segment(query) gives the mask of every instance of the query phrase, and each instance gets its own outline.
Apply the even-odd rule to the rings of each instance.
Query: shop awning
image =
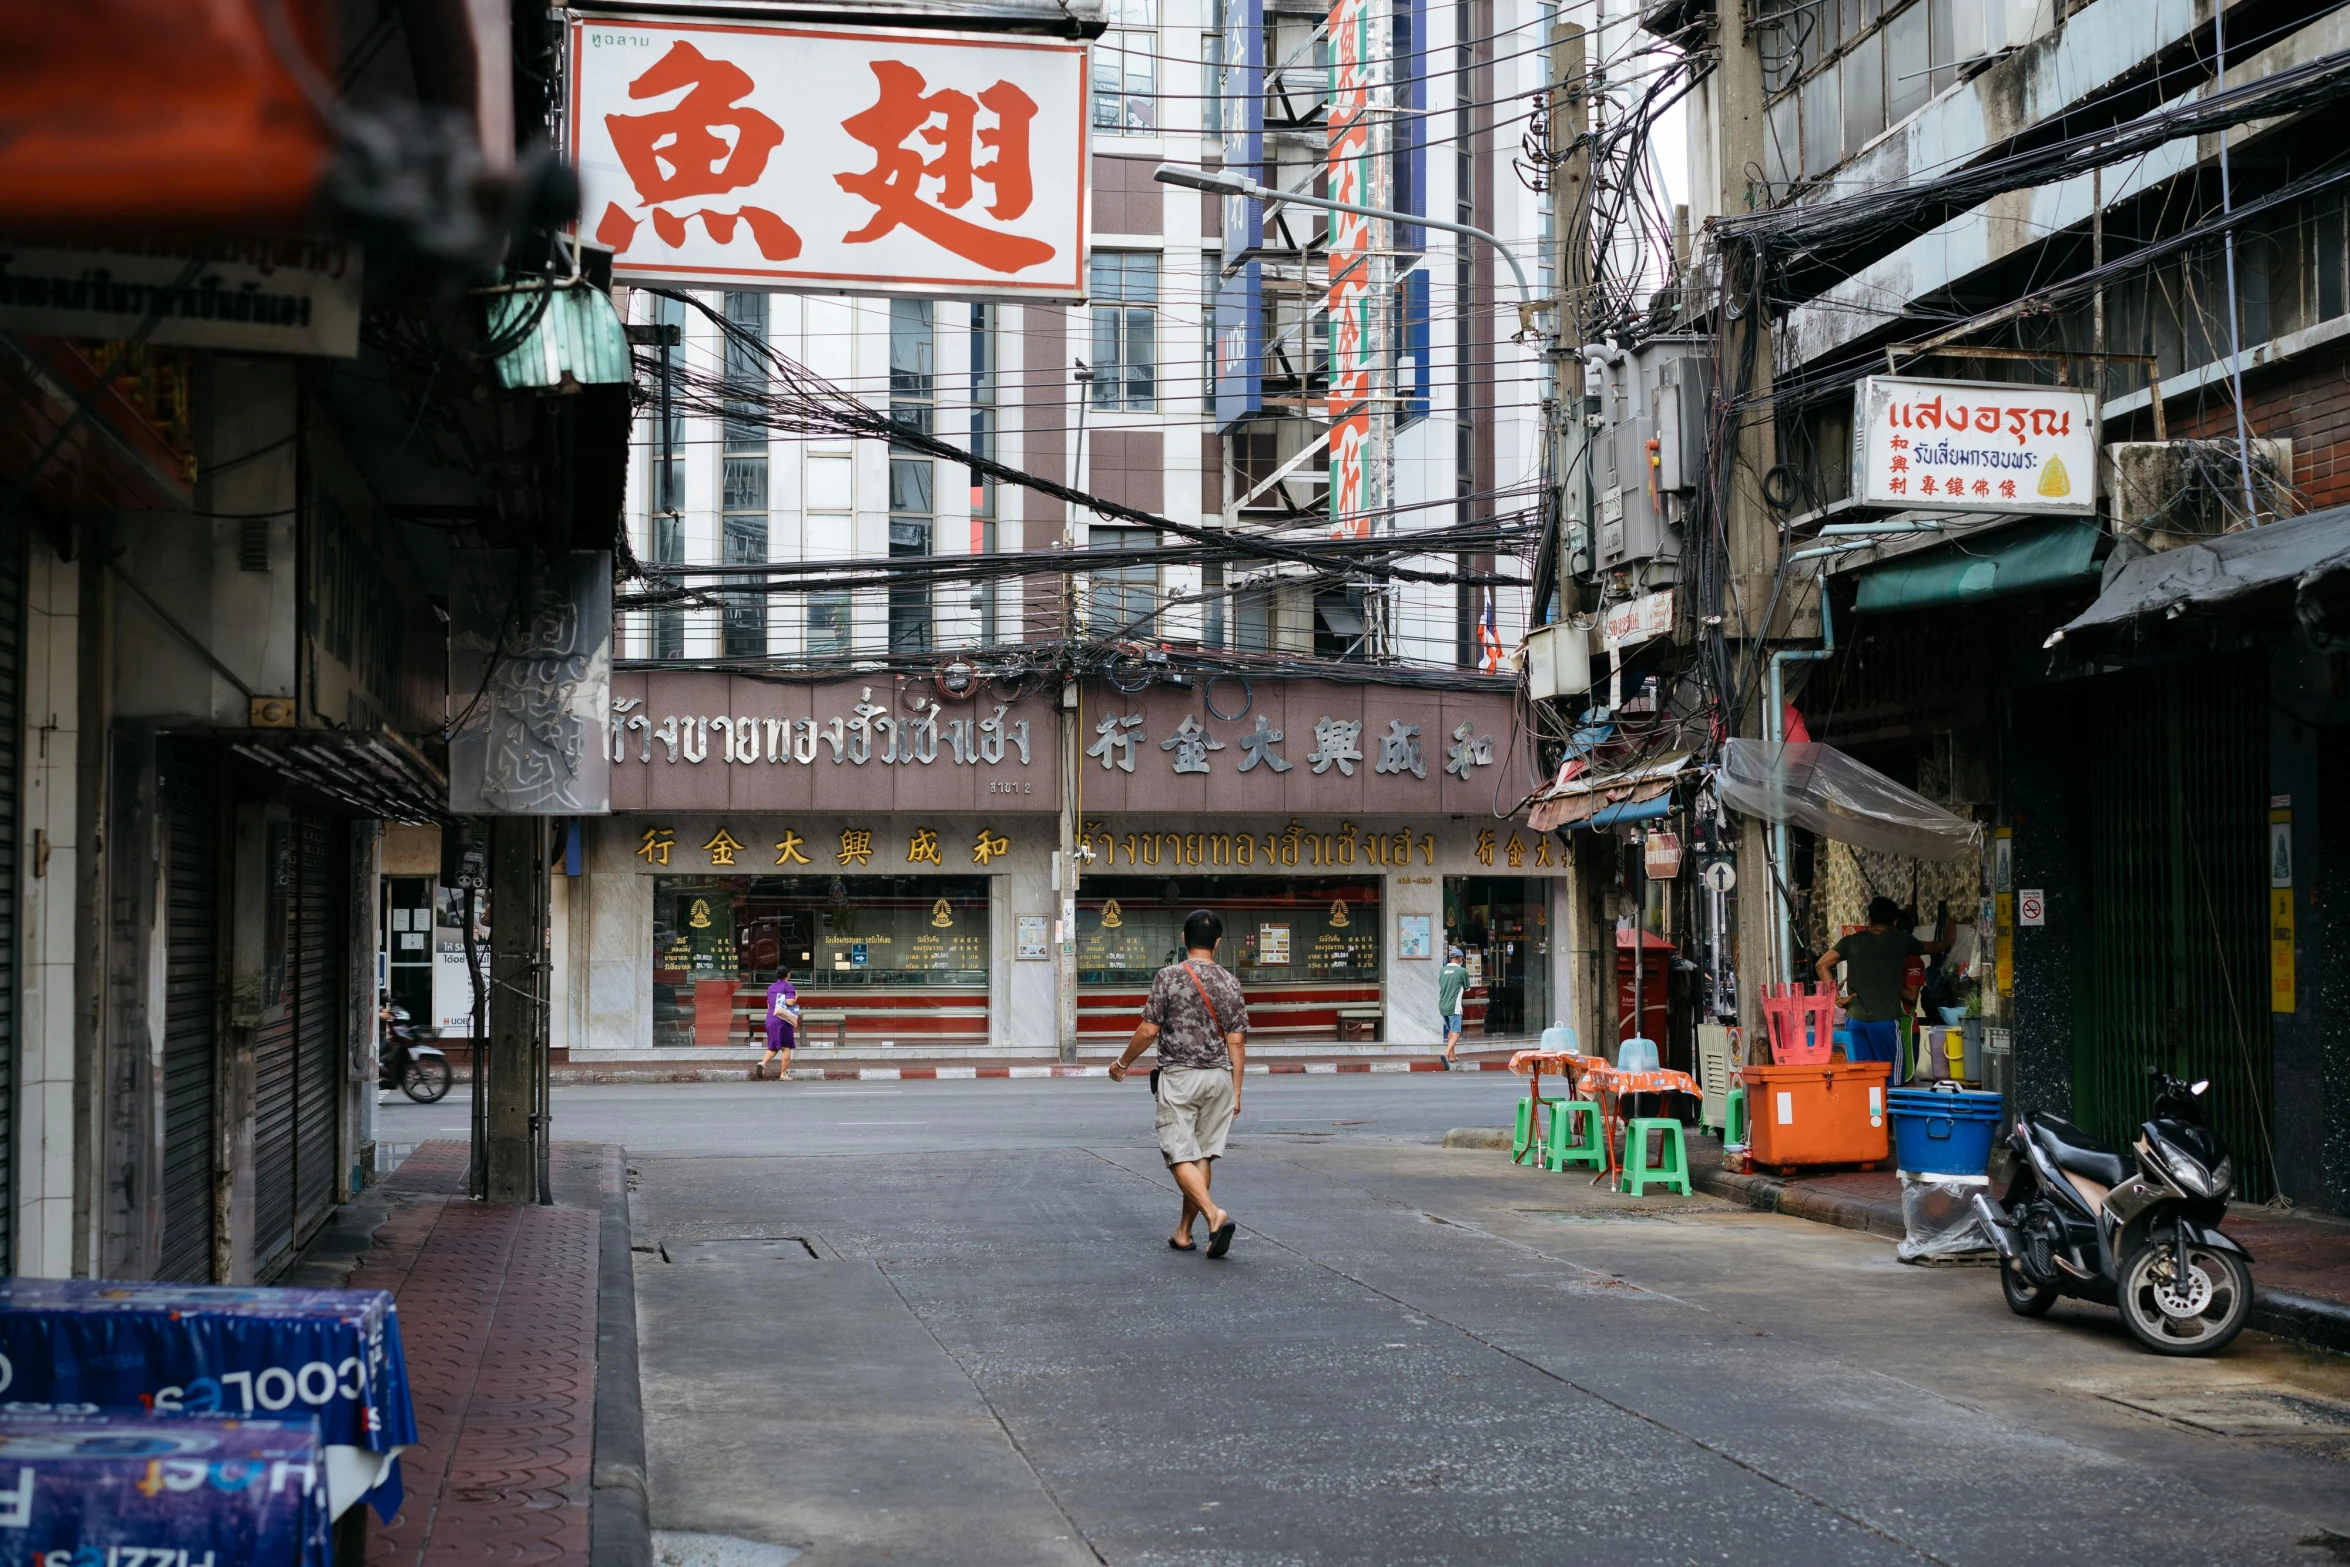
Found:
[[[1645,819],[1669,809],[1669,794],[1690,759],[1683,753],[1652,763],[1597,775],[1588,774],[1548,786],[1533,799],[1528,822],[1534,830],[1546,832],[1588,820],[1596,827],[1615,821]],[[1634,815],[1615,813],[1657,801],[1657,810]]]
[[[2270,589],[2292,588],[2302,594],[2328,578],[2350,570],[2350,506],[2337,506],[2296,519],[2236,532],[2173,550],[2143,555],[2120,566],[2092,606],[2046,639],[2049,647],[2076,633],[2113,627],[2150,614],[2179,615],[2190,609],[2217,608]]]
[[[1832,840],[1862,848],[1932,860],[1952,860],[1981,850],[1982,826],[1950,812],[1830,746],[1819,743],[1791,743],[1735,739],[1725,742],[1715,784],[1724,803],[1745,814],[1801,827]]]
[[[1857,613],[1890,612],[1976,602],[2090,578],[2096,573],[2094,554],[2102,535],[2094,525],[2068,518],[2046,520],[1967,539],[1858,570]]]

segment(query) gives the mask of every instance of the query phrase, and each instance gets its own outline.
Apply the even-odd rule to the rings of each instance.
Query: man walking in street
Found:
[[[765,1010],[766,1052],[759,1068],[763,1077],[767,1066],[780,1055],[782,1065],[777,1074],[777,1081],[787,1080],[800,1015],[795,988],[784,971],[779,969],[777,976],[766,992]]]
[[[1837,964],[1847,968],[1845,1005],[1850,1042],[1846,1054],[1850,1061],[1894,1061],[1899,1049],[1898,1019],[1905,1013],[1904,974],[1909,957],[1948,951],[1953,933],[1946,921],[1932,942],[1920,941],[1908,928],[1898,928],[1902,910],[1889,898],[1878,896],[1868,905],[1868,928],[1843,937],[1817,961],[1816,972],[1820,983],[1834,985]]]
[[[1457,946],[1448,947],[1447,961],[1439,973],[1439,1014],[1445,1041],[1443,1058],[1448,1072],[1457,1065],[1456,1052],[1463,1033],[1462,998],[1469,981],[1469,974],[1463,963],[1463,950]]]
[[[1185,959],[1158,971],[1134,1034],[1109,1076],[1122,1082],[1135,1059],[1156,1042],[1160,1069],[1154,1074],[1157,1134],[1164,1158],[1183,1195],[1180,1220],[1167,1245],[1178,1251],[1197,1250],[1192,1237],[1194,1219],[1204,1217],[1209,1225],[1208,1257],[1225,1257],[1237,1228],[1230,1214],[1216,1205],[1210,1195],[1211,1163],[1222,1154],[1232,1120],[1239,1112],[1247,1026],[1245,1001],[1237,979],[1215,961],[1223,923],[1213,911],[1193,911],[1184,924]]]

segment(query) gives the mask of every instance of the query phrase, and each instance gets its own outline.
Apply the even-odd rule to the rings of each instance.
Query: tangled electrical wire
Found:
[[[2146,153],[2179,138],[2217,133],[2246,123],[2309,111],[2339,102],[2350,85],[2350,51],[2337,51],[2192,100],[2170,104],[2122,123],[1968,166],[1940,177],[1871,188],[1837,199],[1726,215],[1715,221],[1718,234],[1762,256],[1766,297],[1776,306],[1801,302],[1821,280],[1848,272],[1855,247],[1885,250],[2008,191],[2056,184]]]
[[[1553,172],[1579,153],[1589,154],[1590,200],[1576,209],[1574,226],[1561,245],[1590,262],[1589,290],[1570,302],[1566,327],[1576,342],[1598,342],[1627,331],[1653,315],[1646,293],[1666,279],[1650,266],[1651,258],[1673,256],[1675,223],[1654,150],[1654,131],[1659,120],[1713,70],[1711,60],[1662,43],[1629,51],[1617,65],[1651,58],[1660,63],[1648,73],[1623,72],[1639,85],[1635,94],[1611,91],[1609,66],[1596,67],[1581,79],[1542,89],[1515,163],[1522,181],[1537,192],[1553,186]],[[1551,116],[1551,93],[1582,96],[1601,110],[1604,123],[1591,132],[1569,137]]]
[[[1363,537],[1327,537],[1327,517],[1274,528],[1222,528],[1185,524],[974,453],[915,425],[898,422],[778,351],[768,340],[687,293],[655,289],[709,320],[723,338],[717,370],[640,349],[635,359],[638,413],[698,418],[782,436],[882,440],[898,453],[927,456],[1065,503],[1109,521],[1146,528],[1177,541],[1139,548],[1053,549],[696,565],[629,560],[623,578],[641,585],[615,593],[616,610],[722,608],[777,594],[810,594],[887,586],[920,593],[949,583],[973,585],[1170,565],[1222,568],[1226,586],[1193,596],[1151,594],[1147,610],[1110,625],[1094,613],[1077,639],[1054,627],[1060,666],[1078,672],[1134,656],[1152,637],[1146,626],[1172,609],[1265,586],[1272,579],[1313,589],[1342,585],[1376,593],[1394,584],[1524,586],[1523,565],[1542,533],[1538,506],[1416,531],[1392,531],[1393,519],[1415,507],[1384,511],[1392,530]],[[1203,652],[1187,665],[1346,677],[1332,660]],[[1360,678],[1452,685],[1490,685],[1497,678],[1448,670],[1419,673],[1384,663]],[[893,650],[889,662],[917,670],[937,661],[926,650]],[[1492,558],[1490,570],[1469,569],[1465,557]],[[871,651],[840,659],[872,668]],[[1026,668],[1039,656],[1030,650],[1010,659]]]

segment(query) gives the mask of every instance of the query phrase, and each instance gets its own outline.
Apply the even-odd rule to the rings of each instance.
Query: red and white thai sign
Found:
[[[1085,47],[1077,43],[922,32],[597,19],[572,23],[568,144],[583,185],[583,232],[614,250],[616,278],[696,286],[835,287],[851,291],[1078,299],[1083,296],[1086,172]]]
[[[1370,513],[1383,506],[1381,450],[1388,416],[1379,374],[1385,355],[1385,322],[1380,313],[1385,271],[1374,220],[1358,214],[1333,213],[1329,238],[1326,293],[1331,355],[1328,401],[1332,530],[1335,536],[1366,536]],[[1367,206],[1382,206],[1376,99],[1386,71],[1382,11],[1367,0],[1332,0],[1329,30],[1333,55],[1333,93],[1328,119],[1328,188],[1332,199]]]
[[[2100,407],[2094,391],[2007,383],[1869,377],[1858,389],[1855,421],[1856,497],[1868,504],[1912,509],[2085,515],[2095,512]]]

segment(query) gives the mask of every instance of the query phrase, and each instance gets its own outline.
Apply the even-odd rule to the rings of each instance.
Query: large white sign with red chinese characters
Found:
[[[614,276],[625,281],[1069,299],[1083,297],[1086,172],[1085,46],[1056,40],[762,25],[583,20],[572,24],[568,143],[583,185],[582,231],[615,252]]]
[[[2086,515],[2094,513],[2100,412],[2094,391],[2020,384],[1870,377],[1859,388],[1855,420],[1856,496],[1866,504],[1914,509]]]

